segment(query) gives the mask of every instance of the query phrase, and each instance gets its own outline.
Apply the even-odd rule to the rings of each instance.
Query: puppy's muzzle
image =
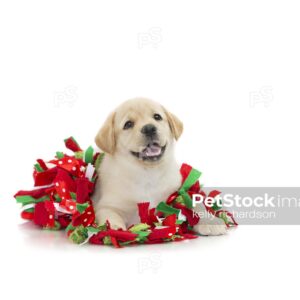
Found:
[[[148,138],[152,138],[156,136],[157,134],[157,129],[154,125],[150,124],[146,124],[148,125],[143,126],[141,130],[141,133],[145,135]]]
[[[137,152],[131,151],[132,155],[144,161],[158,161],[162,157],[164,153],[166,148],[166,144],[163,146],[160,144],[158,136],[158,132],[157,127],[152,124],[148,124],[144,126],[143,126],[141,130],[142,135],[143,134],[145,141],[145,146],[142,147],[140,152]]]

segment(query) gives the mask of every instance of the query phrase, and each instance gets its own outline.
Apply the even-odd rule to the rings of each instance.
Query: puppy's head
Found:
[[[162,160],[173,147],[173,141],[178,139],[182,133],[183,129],[183,124],[179,119],[159,104],[148,99],[140,98],[136,98],[125,102],[118,107],[115,111],[111,113],[97,135],[95,141],[98,147],[110,154],[119,154],[148,165],[158,163]]]

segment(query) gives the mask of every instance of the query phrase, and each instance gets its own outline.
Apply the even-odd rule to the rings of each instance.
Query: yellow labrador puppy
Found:
[[[181,186],[180,166],[176,163],[174,152],[175,142],[181,136],[183,129],[183,124],[178,118],[156,102],[143,98],[135,98],[127,101],[120,105],[115,111],[111,113],[98,133],[95,140],[97,146],[106,153],[103,161],[98,170],[99,179],[93,199],[95,205],[97,221],[102,224],[108,219],[113,229],[124,228],[137,221],[137,202],[150,202],[153,208],[160,202],[164,201]],[[201,218],[200,223],[193,228],[198,232],[205,235],[218,235],[226,232],[226,227],[223,221],[217,218]],[[203,206],[199,208],[205,210]]]

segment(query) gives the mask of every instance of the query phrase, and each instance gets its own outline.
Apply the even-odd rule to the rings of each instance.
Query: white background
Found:
[[[299,179],[299,87],[300,53],[299,34],[300,22],[298,1],[231,1],[155,1],[128,0],[124,1],[16,1],[0,1],[0,71],[1,185],[0,220],[1,224],[0,297],[4,299],[83,299],[121,297],[144,299],[164,298],[246,299],[283,297],[297,293],[297,276],[292,271],[299,269],[299,227],[253,227],[242,226],[223,237],[200,238],[186,243],[136,247],[117,250],[108,247],[90,246],[79,247],[69,243],[63,232],[42,231],[20,221],[18,208],[12,196],[17,190],[32,187],[32,165],[37,157],[51,159],[57,150],[63,150],[63,138],[73,135],[84,148],[93,143],[95,134],[109,112],[122,101],[135,96],[149,97],[160,102],[181,118],[185,126],[185,132],[178,144],[178,159],[189,163],[203,172],[201,183],[213,186],[297,186]]]

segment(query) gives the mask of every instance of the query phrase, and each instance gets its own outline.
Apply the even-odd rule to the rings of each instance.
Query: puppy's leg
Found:
[[[212,219],[200,219],[199,224],[193,227],[194,230],[202,235],[222,235],[226,233],[227,229],[227,228],[223,220],[219,218],[213,216]]]
[[[120,213],[116,210],[112,208],[98,207],[95,212],[96,216],[97,223],[102,225],[103,224],[108,220],[112,229],[120,229],[126,230],[126,226],[125,221],[122,217]]]
[[[208,213],[206,210],[205,206],[201,203],[195,210],[195,212],[199,214],[200,218],[200,220],[198,224],[193,227],[193,231],[194,230],[202,235],[222,235],[226,233],[227,229],[227,228],[223,220]]]

